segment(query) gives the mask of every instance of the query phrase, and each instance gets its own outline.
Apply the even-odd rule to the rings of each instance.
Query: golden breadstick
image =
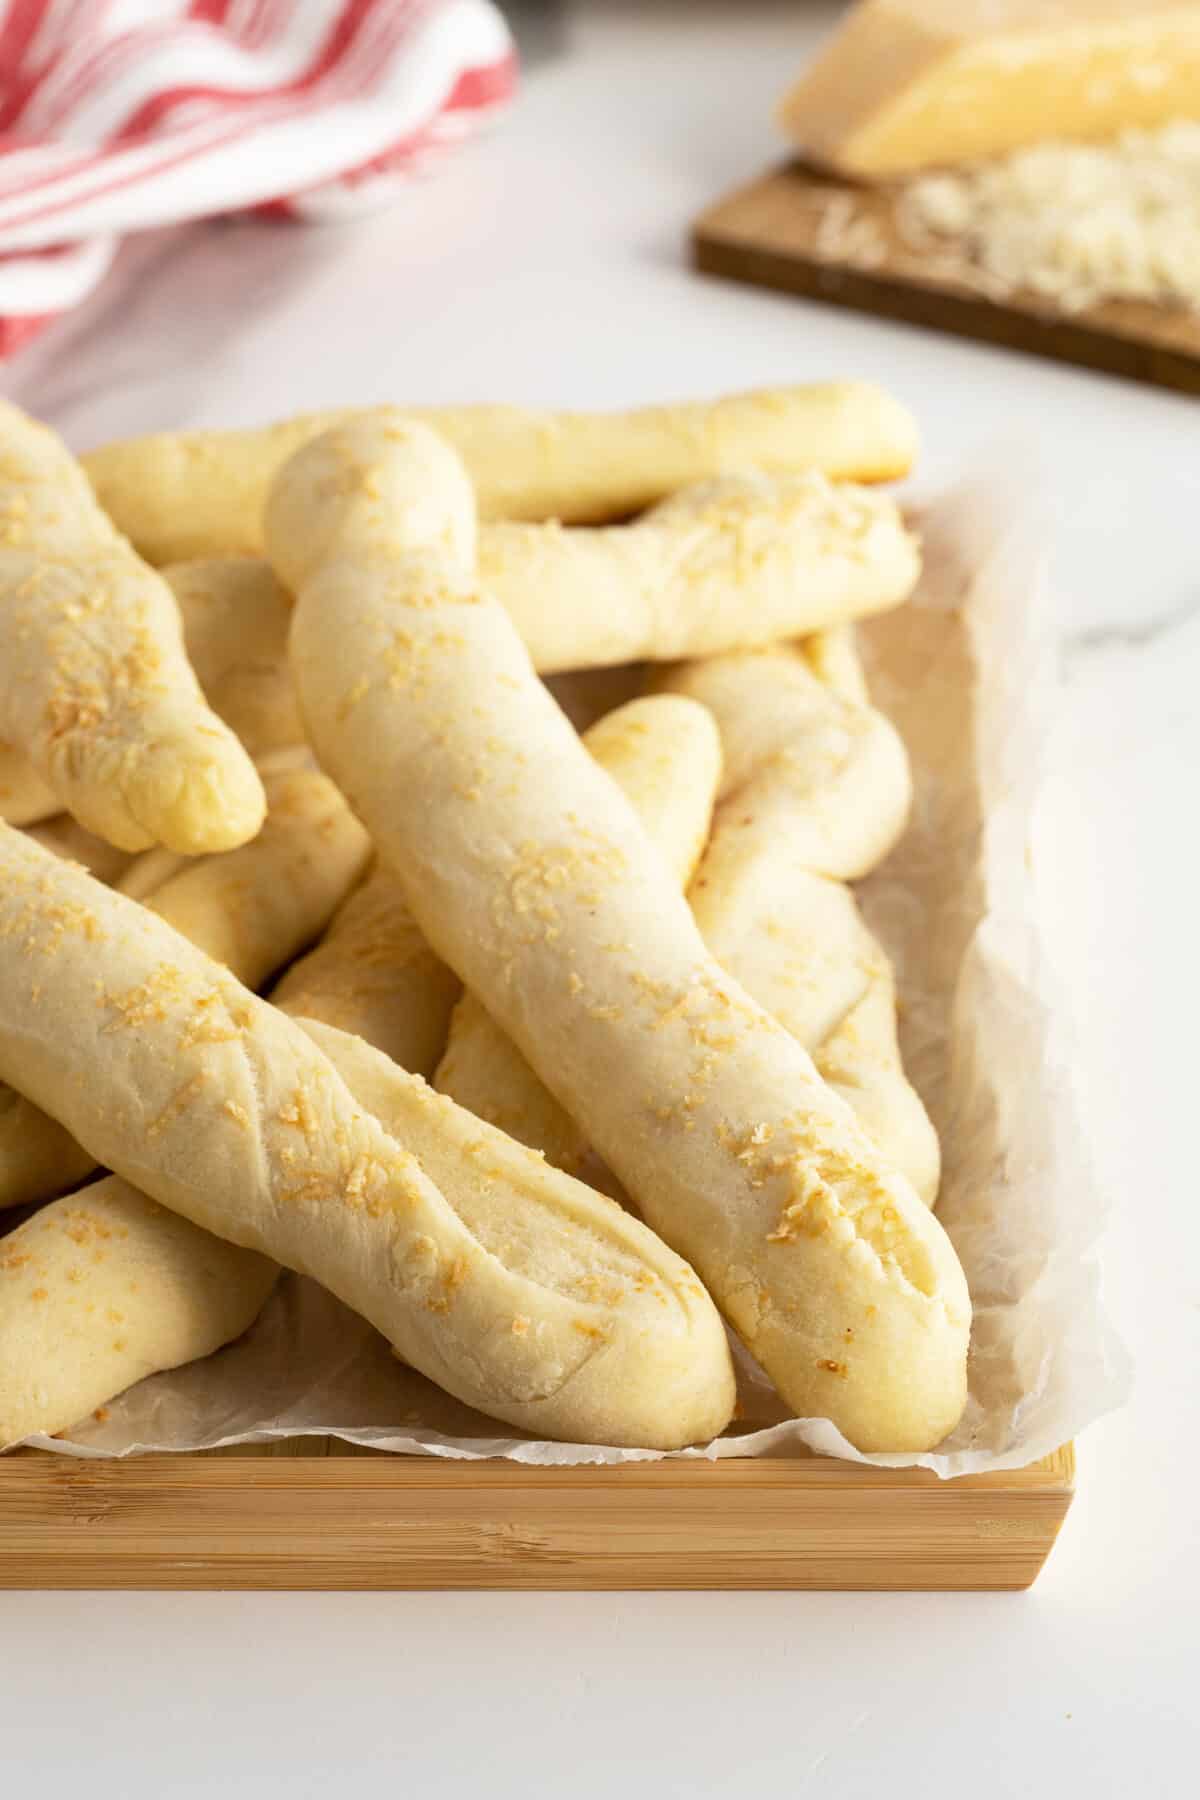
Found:
[[[276,1278],[277,1267],[255,1252],[226,1243],[155,1203],[118,1178],[110,1176],[43,1208],[0,1241],[0,1450],[34,1433],[55,1434],[74,1424],[143,1377],[205,1356],[243,1333],[257,1316]]]
[[[267,565],[259,559],[244,557],[203,560],[163,569],[163,576],[175,595],[183,623],[185,650],[208,703],[255,758],[304,740],[285,650],[292,602]],[[28,824],[57,814],[62,801],[37,775],[22,751],[0,744],[0,817],[14,824]]]
[[[0,1082],[0,1209],[49,1193],[60,1193],[84,1178],[95,1165],[56,1123],[6,1085]],[[172,853],[151,851],[135,859],[87,831],[68,814],[64,813],[28,828],[28,834],[53,853],[81,864],[100,880],[110,882],[120,876],[122,887],[148,858]]]
[[[428,408],[415,412],[458,450],[470,471],[483,517],[593,523],[625,518],[689,484],[751,465],[773,472],[817,468],[834,478],[873,481],[906,475],[915,457],[918,435],[911,415],[889,395],[870,384],[829,382],[611,414],[542,413],[501,406]],[[101,505],[144,555],[154,563],[262,549],[261,514],[272,479],[290,455],[327,429],[371,414],[359,408],[301,416],[256,430],[162,434],[104,445],[81,459]]]
[[[255,759],[304,740],[287,659],[287,639],[292,601],[265,561],[249,557],[219,557],[177,564],[162,571],[179,604],[188,656],[207,700]]]
[[[718,809],[712,843],[713,859],[706,858],[688,896],[706,943],[723,967],[811,1053],[819,1073],[850,1105],[868,1135],[890,1165],[901,1171],[927,1206],[936,1199],[940,1160],[937,1137],[919,1098],[904,1075],[896,1040],[894,976],[884,951],[863,923],[849,888],[795,868],[790,859],[728,841]]]
[[[31,1255],[19,1288],[0,1289],[0,1444],[31,1431],[59,1431],[147,1374],[201,1357],[248,1329],[274,1279],[276,1267],[254,1253],[224,1242],[163,1209],[123,1182],[111,1177],[44,1208],[0,1246],[0,1258]],[[264,772],[269,817],[254,844],[219,858],[186,859],[160,848],[142,853],[119,884],[119,891],[144,900],[213,954],[227,953],[242,979],[254,986],[313,935],[330,904],[359,874],[368,848],[364,834],[326,778],[309,769],[277,766]],[[96,1164],[62,1126],[4,1085],[0,1091],[0,1167],[16,1193],[59,1191],[84,1179]],[[102,1268],[68,1254],[81,1229],[105,1234]],[[122,1330],[98,1334],[95,1321],[117,1306]],[[9,1337],[17,1344],[29,1332],[25,1355],[3,1353]],[[46,1333],[56,1340],[54,1359],[43,1356]],[[49,1305],[32,1302],[30,1296],[49,1294]],[[41,1379],[31,1387],[29,1373],[41,1369]],[[72,1286],[62,1287],[67,1263]]]
[[[254,843],[219,857],[208,857],[175,875],[149,897],[146,905],[201,949],[229,968],[244,985],[256,989],[316,937],[365,872],[371,853],[370,840],[329,779],[314,768],[263,772],[269,814]]]
[[[62,1230],[78,1227],[78,1207],[112,1184],[122,1191],[108,1203],[111,1230],[123,1234],[106,1252],[105,1276],[120,1286],[137,1279],[140,1297],[125,1303],[133,1330],[105,1338],[98,1358],[85,1325],[75,1357],[70,1339],[59,1348],[54,1366],[61,1393],[54,1382],[38,1384],[38,1403],[30,1409],[28,1373],[41,1359],[16,1358],[15,1392],[25,1395],[26,1416],[12,1436],[61,1429],[154,1369],[172,1367],[208,1352],[246,1328],[257,1311],[255,1274],[272,1266],[160,1209],[135,1190],[110,1180],[43,1209],[38,1218],[48,1223],[63,1208]],[[284,1010],[341,1027],[383,1050],[406,1070],[431,1074],[446,1043],[450,1015],[461,984],[426,945],[393,878],[378,870],[341,905],[320,944],[290,969],[271,996]],[[654,742],[660,734],[639,721],[691,721],[694,728],[675,741],[681,755],[675,787],[684,776],[683,752],[693,751],[713,769],[695,771],[708,794],[703,823],[706,828],[718,771],[717,733],[707,714],[687,700],[668,696],[633,703],[602,732],[607,751],[616,760],[640,751],[640,768],[626,779],[639,782],[647,810],[656,809],[678,845],[699,832],[698,808],[680,795],[680,818],[659,798],[665,772],[653,778],[668,746]],[[501,1076],[509,1075],[512,1062],[574,1137],[578,1134],[502,1035]],[[231,1311],[206,1305],[212,1268],[229,1268]],[[18,1337],[26,1322],[19,1306],[6,1315],[0,1289],[0,1345],[9,1326]],[[98,1300],[91,1269],[69,1295],[78,1305]],[[151,850],[138,859],[145,882],[161,887],[150,865],[171,853]],[[38,1326],[58,1327],[54,1305],[37,1313]],[[0,1366],[0,1442],[4,1442],[5,1378]],[[699,857],[701,838],[688,849],[687,873]],[[160,1320],[159,1287],[174,1310]],[[180,1332],[181,1314],[191,1322],[191,1332]],[[243,1294],[250,1316],[236,1304]],[[197,1244],[189,1260],[189,1237]]]
[[[550,1333],[559,1297],[581,1312],[570,1328],[596,1345],[600,1368],[577,1368],[573,1396],[560,1395],[535,1426],[554,1436],[668,1448],[713,1438],[728,1424],[735,1398],[732,1368],[720,1316],[692,1270],[656,1236],[615,1202],[550,1167],[544,1159],[429,1087],[359,1039],[312,1019],[296,1021],[329,1059],[353,1095],[412,1154],[474,1240],[506,1271],[535,1284],[531,1312],[504,1321],[517,1337]],[[463,1278],[454,1268],[442,1279],[455,1291]],[[476,1399],[472,1403],[508,1417],[499,1406]]]
[[[894,978],[886,955],[863,923],[850,890],[827,877],[863,874],[890,850],[904,822],[910,791],[908,761],[895,731],[865,700],[865,682],[852,641],[837,639],[683,665],[665,674],[660,685],[710,705],[721,731],[726,773],[710,842],[688,896],[701,933],[718,962],[812,1054],[820,1072],[851,1106],[877,1147],[931,1206],[936,1196],[940,1159],[937,1136],[916,1093],[905,1078],[896,1040]]]
[[[691,879],[706,844],[721,773],[720,737],[709,711],[682,696],[663,694],[636,698],[602,716],[582,736],[590,755],[626,795],[651,841],[657,846],[676,881],[684,888]]]
[[[140,860],[90,833],[67,813],[58,813],[53,817],[28,827],[28,834],[54,853],[80,863],[105,884],[115,884],[128,876],[135,861]]]
[[[300,582],[290,644],[302,710],[319,753],[405,886],[414,914],[433,947],[456,969],[575,1118],[649,1220],[688,1253],[739,1332],[798,1414],[829,1417],[861,1449],[925,1450],[955,1426],[965,1403],[970,1300],[950,1241],[904,1179],[887,1166],[802,1048],[722,972],[704,946],[687,906],[625,799],[592,760],[538,679],[504,609],[480,592],[471,569],[473,498],[463,465],[427,428],[389,422],[335,432],[302,450],[274,484],[264,522],[270,550],[310,566]]]
[[[624,792],[678,884],[685,888],[703,851],[720,774],[720,742],[712,716],[702,707],[676,694],[633,699],[596,722],[582,737],[590,754]],[[613,1177],[594,1157],[585,1133],[545,1086],[474,994],[466,993],[453,1011],[448,1042],[434,1081],[438,1089],[520,1141],[543,1151],[551,1163],[605,1191],[614,1191]]]
[[[123,875],[113,885],[122,893],[131,898],[144,901],[181,872],[207,859],[190,858],[159,846],[135,857]]]
[[[430,1077],[446,1044],[452,1012],[462,989],[459,980],[431,950],[412,917],[401,888],[390,872],[376,868],[335,914],[322,940],[286,972],[270,996],[287,1013],[322,1021],[367,1041],[409,1072]]]
[[[312,768],[269,772],[263,778],[270,809],[260,834],[249,844],[220,856],[194,859],[147,895],[146,906],[232,970],[241,981],[256,988],[310,942],[363,872],[370,854],[369,840],[329,780]],[[59,1195],[91,1173],[96,1162],[57,1121],[23,1097],[0,1086],[0,1209]]]
[[[644,660],[665,661],[769,643],[895,606],[910,594],[920,569],[917,547],[890,495],[832,482],[817,470],[788,475],[734,474],[684,490],[629,525],[567,530],[555,524],[494,524],[481,530],[478,575],[484,588],[505,605],[539,670],[544,673]]]
[[[464,1402],[541,1435],[668,1448],[710,1436],[726,1424],[733,1402],[732,1368],[720,1320],[692,1271],[637,1221],[455,1106],[360,1042],[314,1024],[324,1046],[336,1038],[347,1081],[298,1024],[252,994],[156,916],[0,825],[0,988],[10,1000],[0,1017],[0,1072],[59,1115],[98,1160],[192,1222],[315,1278],[378,1327],[406,1360]],[[471,1219],[460,1215],[413,1156],[365,1108],[379,1105],[461,1186]]]
[[[0,1211],[63,1194],[86,1179],[95,1170],[95,1162],[56,1121],[6,1083],[0,1082]],[[190,860],[160,846],[132,857],[89,832],[65,812],[26,833],[52,852],[80,863],[100,880],[111,881],[110,869],[116,869],[118,891],[145,900]]]
[[[687,663],[665,671],[654,683],[659,690],[683,693],[709,707],[721,733],[725,768],[718,802],[732,803],[724,821],[727,834],[782,855],[797,869],[843,880],[857,878],[876,866],[901,836],[911,800],[911,778],[905,748],[891,723],[871,706],[842,700],[816,677],[801,647],[786,645]]]
[[[60,811],[62,803],[58,796],[35,771],[22,751],[7,743],[0,743],[0,819],[19,826],[32,825],[51,818]]]
[[[70,1191],[95,1171],[97,1161],[57,1121],[6,1081],[0,1081],[0,1211],[34,1203]]]
[[[263,819],[264,801],[256,771],[236,739],[207,706],[184,652],[177,606],[162,579],[141,562],[97,507],[82,471],[53,435],[5,403],[0,406],[0,519],[4,531],[0,555],[0,732],[27,753],[34,768],[81,823],[125,850],[137,850],[158,842],[189,852],[224,850],[250,839]]]
[[[820,472],[809,470],[792,476],[731,475],[682,491],[632,524],[590,529],[515,523],[486,525],[479,535],[478,563],[480,583],[507,609],[536,666],[543,674],[645,660],[667,661],[765,644],[895,606],[909,595],[920,569],[917,546],[892,498],[863,488],[835,486]],[[312,526],[296,546],[281,539],[275,550],[277,566],[290,587],[296,588],[311,550]],[[380,413],[372,429],[386,430],[400,415]]]
[[[939,1138],[919,1096],[905,1075],[897,1037],[897,1007],[894,974],[886,956],[872,937],[876,958],[863,996],[813,1052],[814,1061],[824,1080],[850,1104],[868,1135],[908,1177],[917,1193],[931,1207],[936,1203],[941,1170]]]
[[[806,636],[795,646],[804,656],[813,672],[826,688],[850,704],[865,707],[870,706],[870,697],[857,643],[855,626],[851,623],[825,629]]]
[[[851,1104],[867,1132],[908,1175],[920,1197],[932,1206],[936,1203],[941,1167],[939,1139],[920,1097],[906,1077],[897,1036],[896,984],[891,964],[879,943],[857,920],[867,948],[870,976],[864,995],[813,1053],[817,1068],[827,1082]],[[870,698],[853,625],[811,635],[800,645],[811,667],[828,689],[853,705],[870,706]]]

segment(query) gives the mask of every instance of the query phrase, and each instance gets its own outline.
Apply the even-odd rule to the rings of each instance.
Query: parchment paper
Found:
[[[881,1465],[920,1464],[944,1476],[1022,1465],[1054,1449],[1125,1396],[1128,1360],[1102,1314],[1092,1249],[1104,1218],[1073,1102],[1062,1009],[1056,1007],[1034,928],[1028,863],[1030,818],[1052,693],[1041,571],[1011,498],[979,482],[940,499],[922,514],[927,570],[914,601],[860,631],[875,701],[896,721],[912,757],[916,794],[912,822],[898,850],[859,890],[868,919],[898,964],[905,1061],[941,1135],[945,1167],[938,1209],[966,1268],[975,1308],[968,1407],[962,1423],[936,1454],[860,1457],[828,1420],[791,1420],[767,1380],[739,1348],[740,1414],[720,1440],[675,1454],[707,1457],[794,1454],[800,1447]],[[312,1282],[287,1274],[248,1336],[212,1358],[144,1381],[66,1437],[28,1441],[69,1456],[102,1457],[192,1449],[300,1434],[330,1434],[395,1452],[553,1464],[656,1460],[660,1453],[535,1441],[458,1403],[397,1361],[377,1333]],[[573,684],[573,709],[593,714],[629,695],[631,679],[610,673]]]

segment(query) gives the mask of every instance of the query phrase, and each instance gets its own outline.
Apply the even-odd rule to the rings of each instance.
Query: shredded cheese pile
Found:
[[[1134,299],[1200,311],[1200,121],[1179,121],[1154,131],[1132,130],[1103,145],[1046,143],[959,171],[930,174],[905,183],[896,213],[900,231],[913,247],[944,253],[953,250],[966,261],[984,288],[1000,296],[1022,289],[1048,298],[1064,311],[1075,312],[1106,299]]]

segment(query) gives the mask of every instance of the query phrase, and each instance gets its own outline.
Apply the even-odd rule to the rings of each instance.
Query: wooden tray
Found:
[[[1200,316],[1145,303],[1109,302],[1077,314],[1065,314],[1032,295],[1015,295],[1001,302],[988,298],[971,285],[904,242],[896,228],[893,201],[888,192],[840,182],[799,162],[770,172],[716,204],[695,223],[692,242],[695,265],[705,271],[991,342],[1194,394],[1200,392]],[[882,259],[869,265],[821,241],[821,225],[833,203],[863,222],[863,230],[883,243]]]
[[[1020,1589],[1035,1580],[1074,1495],[1074,1456],[1070,1445],[1024,1470],[941,1481],[920,1470],[883,1471],[819,1457],[643,1464],[620,1467],[530,1468],[502,1462],[470,1463],[361,1452],[336,1440],[298,1439],[267,1448],[89,1462],[29,1450],[0,1458],[0,1588],[307,1589],[482,1588],[534,1589]]]

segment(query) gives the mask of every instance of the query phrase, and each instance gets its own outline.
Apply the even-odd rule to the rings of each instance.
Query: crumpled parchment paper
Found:
[[[898,725],[912,758],[916,796],[912,822],[898,850],[859,889],[866,916],[897,963],[905,1061],[942,1137],[944,1172],[938,1209],[964,1263],[974,1302],[969,1404],[960,1426],[935,1454],[861,1457],[828,1420],[791,1420],[765,1377],[738,1347],[740,1415],[715,1443],[672,1454],[710,1457],[794,1454],[802,1448],[885,1466],[921,1465],[944,1475],[1020,1466],[1049,1453],[1122,1399],[1130,1379],[1126,1355],[1102,1314],[1092,1251],[1104,1217],[1073,1100],[1063,1018],[1038,947],[1028,865],[1030,816],[1053,694],[1041,570],[1016,509],[984,481],[946,495],[921,515],[927,571],[912,603],[860,629],[874,700]],[[657,1460],[659,1452],[535,1441],[467,1408],[400,1363],[375,1331],[311,1281],[285,1274],[255,1327],[242,1340],[200,1363],[145,1380],[65,1437],[28,1442],[78,1458],[188,1450],[302,1434],[332,1435],[394,1452],[552,1464]],[[607,672],[575,684],[572,698],[592,715],[629,696],[632,678]]]

